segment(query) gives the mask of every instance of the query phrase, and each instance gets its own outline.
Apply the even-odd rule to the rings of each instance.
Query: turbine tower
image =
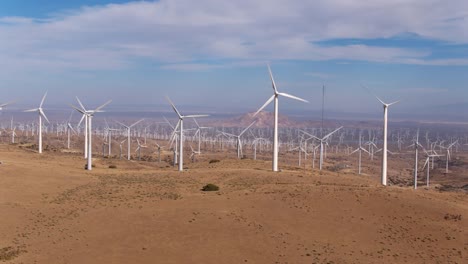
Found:
[[[165,97],[171,105],[176,114],[178,115],[179,119],[179,158],[178,169],[179,171],[183,171],[183,140],[184,142],[183,135],[183,122],[184,118],[191,118],[206,117],[209,115],[181,115],[169,97]]]
[[[42,99],[38,108],[26,110],[23,112],[37,112],[39,116],[39,128],[38,152],[41,153],[42,153],[42,117],[49,123],[50,123],[42,108],[42,106],[46,97],[47,93],[47,91],[46,91]]]
[[[268,105],[274,100],[274,124],[273,147],[273,155],[272,170],[276,173],[278,170],[278,101],[279,103],[278,97],[281,96],[287,97],[296,100],[308,103],[308,101],[303,99],[286,93],[278,92],[272,73],[269,65],[267,65],[269,72],[273,90],[273,95],[266,102],[254,115],[255,116]]]
[[[392,103],[387,103],[383,102],[380,98],[376,96],[377,100],[381,102],[383,106],[384,112],[384,127],[383,134],[384,132],[383,139],[382,162],[382,176],[381,174],[382,185],[386,186],[387,184],[387,142],[388,132],[387,128],[388,120],[388,110],[389,106],[393,105],[399,102],[400,101],[396,101]]]

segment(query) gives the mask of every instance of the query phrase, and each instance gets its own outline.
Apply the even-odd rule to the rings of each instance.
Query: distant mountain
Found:
[[[254,120],[258,120],[257,121],[254,126],[257,127],[272,127],[274,122],[274,113],[262,111],[254,117],[255,112],[251,112],[228,119],[224,120],[218,120],[211,123],[211,125],[229,127],[244,127],[250,125]],[[284,115],[278,115],[278,123],[279,127],[299,127],[303,126],[304,122],[298,122],[300,121],[293,120],[288,117]]]

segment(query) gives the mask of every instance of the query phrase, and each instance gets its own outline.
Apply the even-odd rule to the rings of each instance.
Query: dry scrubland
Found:
[[[186,159],[187,171],[180,173],[166,163],[126,161],[95,158],[96,167],[91,172],[83,170],[85,162],[81,155],[57,152],[46,152],[42,155],[11,145],[0,145],[0,152],[0,251],[0,262],[13,263],[468,263],[468,197],[465,191],[442,192],[434,188],[414,190],[408,187],[380,187],[377,174],[357,176],[354,172],[355,168],[333,172],[328,170],[321,172],[283,165],[280,173],[270,172],[271,162],[219,158],[221,162],[209,163],[214,157],[199,157],[199,162],[193,163]],[[206,183],[214,183],[221,188],[216,192],[204,192],[200,190]],[[364,172],[376,171],[377,167],[364,167]]]

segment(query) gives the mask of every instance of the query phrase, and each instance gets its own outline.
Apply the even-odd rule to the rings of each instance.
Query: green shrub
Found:
[[[216,185],[212,184],[208,184],[204,186],[203,185],[202,191],[218,191],[219,189],[220,188]]]

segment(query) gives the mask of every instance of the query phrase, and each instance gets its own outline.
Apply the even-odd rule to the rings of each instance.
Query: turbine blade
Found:
[[[396,104],[400,102],[400,100],[393,102],[387,105],[388,106],[390,106]]]
[[[33,112],[38,111],[38,108],[33,109],[25,110],[22,112]]]
[[[319,138],[305,131],[301,130],[298,130],[301,132],[311,137],[312,138],[319,140],[321,140]]]
[[[77,96],[76,97],[76,98],[79,104],[82,108],[85,112],[86,110],[86,109]]]
[[[115,122],[128,129],[130,127],[118,121],[115,121]]]
[[[79,127],[84,119],[86,115],[84,114],[83,114],[77,126]]]
[[[361,150],[369,154],[370,154],[369,151],[368,152],[365,148],[361,147]]]
[[[144,120],[145,119],[141,119],[137,121],[129,126],[129,128],[134,126]]]
[[[68,125],[71,130],[74,134],[77,134],[73,127],[72,127],[70,123]]]
[[[279,95],[293,99],[307,103],[310,103],[306,100],[301,98],[285,93],[278,93]]]
[[[254,121],[246,128],[239,134],[239,137],[243,135],[241,134],[244,134],[251,126],[255,124],[256,120]]]
[[[203,117],[207,117],[210,115],[188,115],[186,116],[182,116],[185,118],[198,118]]]
[[[199,122],[197,122],[195,117],[193,117],[193,119],[198,128],[200,129],[200,127],[198,123]]]
[[[268,105],[272,102],[276,95],[273,95],[273,96],[269,98],[263,106],[258,110],[257,111],[253,116],[255,116],[261,111]]]
[[[11,101],[0,105],[0,107],[4,107],[13,103],[15,102],[13,101]]]
[[[350,153],[349,155],[351,155],[355,153],[361,149],[359,148],[357,148],[357,149]]]
[[[72,105],[70,105],[72,108],[84,115],[85,113],[86,115],[86,112]]]
[[[164,115],[163,117],[167,124],[169,124],[169,125],[173,130],[174,128],[174,127],[168,120]]]
[[[267,64],[268,69],[270,77],[272,83],[272,87],[274,91],[274,94],[277,94],[278,93],[277,89],[273,76],[271,69],[269,64]]]
[[[384,102],[379,98],[379,97],[375,95],[375,96],[379,102],[380,101],[383,105],[389,106]]]
[[[183,117],[177,109],[173,103],[170,99],[170,98],[166,96],[167,101],[169,102],[173,109],[179,117],[179,118],[183,118]]]
[[[47,93],[47,90],[42,98],[39,108],[42,108],[42,106],[46,97]]]
[[[39,114],[44,117],[48,124],[49,123],[50,123],[47,117],[43,111],[41,107],[39,110]]]
[[[332,132],[326,135],[322,140],[325,140],[326,139],[336,132],[343,128],[343,126],[340,127],[336,129]]]
[[[105,106],[112,102],[112,100],[108,100],[108,101],[94,110],[94,112],[97,112]]]
[[[424,169],[428,163],[429,161],[429,157],[427,157],[423,167],[422,170],[424,170]]]

